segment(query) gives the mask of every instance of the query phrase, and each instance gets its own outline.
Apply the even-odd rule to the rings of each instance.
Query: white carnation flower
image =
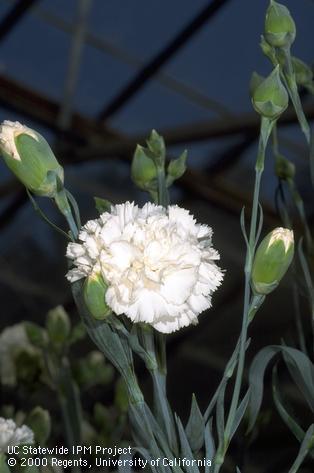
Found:
[[[66,256],[74,262],[74,268],[67,273],[67,279],[73,282],[95,273],[101,273],[108,286],[105,297],[107,305],[118,315],[125,314],[134,322],[145,322],[151,324],[158,332],[169,333],[196,322],[198,315],[211,306],[211,295],[222,282],[223,274],[215,262],[220,258],[218,253],[211,245],[212,230],[208,226],[198,224],[188,211],[175,205],[170,206],[166,209],[148,202],[143,208],[139,208],[133,203],[127,202],[123,204],[112,206],[110,213],[104,212],[99,219],[88,221],[79,234],[79,243],[69,243]]]
[[[0,417],[0,453],[5,453],[9,446],[14,446],[21,445],[30,444],[34,443],[34,435],[31,429],[25,425],[18,427],[13,420]]]

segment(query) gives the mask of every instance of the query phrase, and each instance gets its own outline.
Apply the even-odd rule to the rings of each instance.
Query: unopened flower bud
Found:
[[[277,157],[275,166],[275,170],[276,174],[280,179],[285,180],[294,179],[295,175],[295,164],[290,161],[283,156],[281,156],[281,155]]]
[[[157,177],[157,169],[155,164],[153,160],[147,154],[142,146],[137,145],[133,158],[131,168],[131,176],[134,183],[141,189],[146,190],[150,190],[156,181]]]
[[[297,84],[302,86],[306,86],[313,83],[313,72],[311,68],[305,63],[301,60],[295,57],[292,57],[292,63],[296,79]]]
[[[48,439],[51,432],[51,420],[50,416],[49,411],[37,405],[29,414],[26,419],[26,422],[33,432],[35,437],[36,443],[40,445],[44,445]]]
[[[287,7],[272,0],[271,1],[266,13],[265,26],[265,37],[267,41],[271,46],[280,48],[281,47],[290,47],[293,42],[294,42],[296,34],[296,29],[294,21]]]
[[[276,228],[265,237],[259,245],[255,255],[252,271],[252,287],[255,292],[262,295],[266,295],[273,291],[278,285],[288,269],[292,261],[294,252],[294,238],[293,231],[285,228]]]
[[[58,306],[48,312],[47,317],[46,325],[49,338],[53,344],[57,345],[61,345],[66,342],[70,335],[71,325],[70,318],[65,310],[62,306]]]
[[[5,121],[0,125],[0,152],[9,168],[24,185],[28,189],[35,194],[50,197],[54,197],[57,191],[58,182],[63,183],[64,176],[63,169],[58,162],[46,140],[37,132],[17,122]]]
[[[168,187],[176,180],[183,176],[186,170],[187,151],[185,150],[180,156],[179,158],[171,160],[169,163],[167,170],[167,174],[166,183]]]
[[[274,119],[281,115],[287,107],[289,101],[288,94],[280,78],[279,66],[277,66],[269,76],[259,84],[253,92],[252,101],[255,110],[261,115],[270,119]]]
[[[152,130],[151,134],[147,142],[148,149],[152,154],[155,163],[158,165],[162,166],[164,163],[166,155],[166,148],[164,140],[164,138],[155,131],[157,130]]]
[[[102,320],[106,318],[112,311],[108,306],[105,301],[105,295],[108,287],[100,273],[93,273],[86,278],[83,289],[83,294],[85,303],[88,309],[91,314],[95,319]]]
[[[254,73],[252,73],[249,85],[250,94],[252,97],[254,93],[257,88],[265,79],[266,78],[262,76],[255,71],[252,72]]]

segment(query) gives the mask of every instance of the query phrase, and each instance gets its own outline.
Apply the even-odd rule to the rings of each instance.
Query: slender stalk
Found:
[[[307,143],[310,144],[310,128],[304,113],[303,110],[302,105],[299,94],[295,76],[291,59],[290,48],[281,48],[285,59],[285,64],[283,69],[283,73],[287,88],[292,102],[295,109],[300,126],[305,136]]]
[[[247,338],[247,333],[250,320],[250,297],[251,293],[250,284],[253,259],[256,245],[257,220],[258,214],[259,196],[261,179],[264,168],[265,153],[268,140],[274,123],[270,121],[266,118],[262,117],[261,122],[260,137],[259,141],[257,158],[255,168],[255,180],[251,219],[249,236],[248,240],[249,244],[247,249],[245,265],[245,285],[242,324],[240,340],[239,361],[238,361],[236,377],[230,408],[225,428],[223,445],[218,446],[214,467],[214,473],[218,473],[223,462],[230,442],[230,437],[239,401],[245,361],[245,349]]]
[[[169,204],[169,194],[166,185],[165,173],[164,164],[161,166],[157,166],[157,173],[158,193],[158,204],[164,206],[162,207],[167,207]]]
[[[82,417],[80,400],[78,388],[74,383],[68,360],[64,355],[62,359],[51,357],[51,353],[46,350],[43,353],[44,361],[52,389],[56,391],[64,425],[66,441],[72,456],[72,447],[81,444],[81,421]],[[81,471],[80,467],[74,466],[71,469],[73,473],[80,473]]]

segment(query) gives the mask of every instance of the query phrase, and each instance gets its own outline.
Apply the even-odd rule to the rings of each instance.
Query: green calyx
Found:
[[[281,115],[288,106],[289,99],[288,94],[280,78],[279,66],[277,66],[268,77],[258,84],[253,91],[252,98],[252,102],[255,109],[260,115],[270,119],[275,119]]]
[[[102,320],[109,316],[112,312],[110,308],[105,301],[105,295],[108,287],[100,273],[95,273],[86,278],[83,288],[83,295],[86,306],[90,313],[94,318],[98,320]]]
[[[287,271],[292,261],[294,253],[294,240],[293,233],[291,230],[283,228],[276,228],[265,237],[259,245],[254,258],[252,272],[252,288],[256,294],[266,295],[273,291],[276,288]]]
[[[296,27],[293,19],[288,9],[283,5],[272,0],[271,1],[266,13],[265,24],[265,38],[271,46],[279,48],[290,47],[293,42],[294,42],[296,34]]]

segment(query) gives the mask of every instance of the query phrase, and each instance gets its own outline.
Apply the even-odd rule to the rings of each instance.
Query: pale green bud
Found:
[[[49,412],[41,407],[37,406],[30,412],[26,419],[26,423],[31,429],[34,433],[36,443],[40,445],[44,445],[48,439],[50,435],[51,431],[51,420]]]
[[[253,71],[250,81],[249,86],[250,94],[252,97],[254,93],[257,88],[265,79],[265,77],[259,74],[255,71]]]
[[[279,155],[276,160],[275,169],[276,174],[280,179],[287,180],[291,179],[293,180],[295,176],[295,164],[290,161],[283,156]]]
[[[288,94],[280,78],[279,66],[277,66],[270,75],[257,86],[253,92],[252,101],[255,110],[261,115],[270,119],[275,119],[284,112],[288,105],[289,99]]]
[[[266,13],[265,26],[265,37],[267,41],[271,46],[280,48],[281,47],[290,47],[293,42],[294,42],[296,34],[296,29],[294,21],[288,9],[283,5],[271,0],[268,8]]]
[[[296,79],[297,84],[302,86],[306,86],[313,83],[313,72],[311,68],[305,63],[301,60],[295,57],[292,57],[292,63]]]
[[[181,177],[182,177],[186,170],[187,151],[185,150],[180,156],[179,158],[171,160],[169,163],[167,170],[167,175],[166,182],[167,186],[170,186],[173,182]]]
[[[156,189],[157,170],[156,166],[152,158],[147,155],[146,149],[139,145],[137,145],[133,158],[131,168],[131,177],[133,181],[140,189],[145,190],[151,190],[152,188]]]
[[[102,320],[106,318],[112,311],[108,306],[105,301],[105,295],[108,287],[100,273],[94,273],[87,277],[84,283],[83,292],[84,301],[88,309],[91,314],[95,319]]]
[[[71,329],[71,325],[70,318],[65,310],[62,306],[58,306],[48,312],[47,316],[46,325],[49,338],[51,342],[55,345],[61,345],[66,342],[70,335]]]
[[[37,132],[17,122],[5,121],[0,125],[0,152],[9,168],[24,185],[28,189],[35,194],[50,197],[54,197],[57,191],[58,184],[63,182],[64,176],[63,169],[58,162],[46,140]]]
[[[148,140],[147,141],[148,150],[151,152],[153,157],[156,164],[163,165],[166,155],[166,148],[165,143],[163,137],[156,132],[156,130],[152,130],[151,134]]]
[[[273,291],[278,285],[288,269],[292,261],[294,252],[294,238],[293,231],[285,228],[276,228],[265,237],[259,245],[255,255],[252,271],[252,285],[253,289],[257,294],[266,295]]]
[[[24,325],[28,339],[32,345],[36,347],[41,348],[45,347],[47,344],[47,334],[45,330],[40,326],[32,322],[28,321],[24,323]]]

